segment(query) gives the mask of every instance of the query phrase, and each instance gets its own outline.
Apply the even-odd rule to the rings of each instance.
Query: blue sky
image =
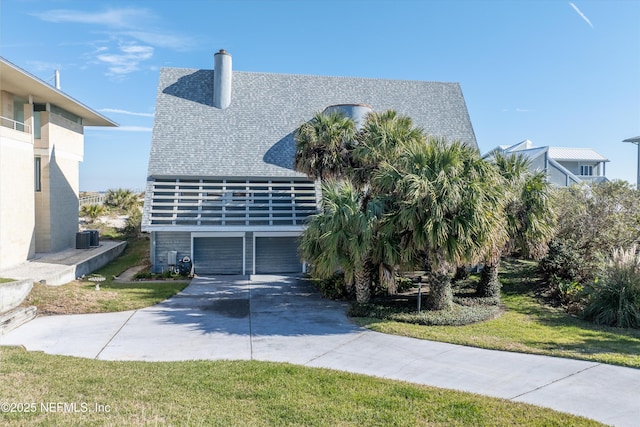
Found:
[[[498,145],[510,145],[528,138],[538,145],[592,147],[611,160],[607,165],[607,177],[635,182],[637,148],[621,140],[640,135],[640,1],[538,0],[363,1],[351,0],[264,1],[148,0],[129,1],[31,0],[0,0],[0,55],[51,84],[55,69],[61,70],[61,90],[120,124],[119,129],[87,128],[85,142],[85,159],[81,166],[80,190],[97,191],[120,187],[141,190],[145,184],[157,83],[160,66],[213,69],[213,54],[223,47],[233,55],[234,69],[248,71],[460,82],[480,148],[483,153]]]

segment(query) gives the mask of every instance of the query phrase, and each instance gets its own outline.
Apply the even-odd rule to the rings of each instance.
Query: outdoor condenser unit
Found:
[[[177,264],[177,251],[168,251],[167,264],[170,266],[176,266]]]

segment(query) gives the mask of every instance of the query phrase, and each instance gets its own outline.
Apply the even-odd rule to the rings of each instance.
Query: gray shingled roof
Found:
[[[160,74],[148,173],[149,177],[168,176],[223,176],[270,177],[301,176],[292,169],[295,147],[293,131],[329,105],[352,103],[368,104],[380,112],[391,109],[411,117],[415,124],[431,134],[445,137],[449,140],[459,140],[477,147],[473,130],[459,84],[421,81],[412,81],[245,72],[233,71],[231,107],[223,110],[213,107],[213,70],[162,68]]]

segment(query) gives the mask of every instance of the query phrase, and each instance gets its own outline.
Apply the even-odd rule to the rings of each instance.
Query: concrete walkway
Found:
[[[105,241],[100,242],[99,246],[83,249],[77,249],[71,248],[57,252],[45,253],[37,253],[34,258],[14,266],[0,270],[0,277],[9,278],[16,280],[31,279],[32,281],[54,286],[62,285],[70,282],[81,276],[92,272],[108,263],[119,256],[124,250],[127,242],[119,241]]]
[[[640,370],[583,361],[487,350],[376,333],[353,325],[345,314],[346,305],[321,299],[308,283],[293,277],[269,276],[197,278],[179,295],[158,305],[135,311],[101,314],[41,317],[1,337],[0,344],[24,345],[29,350],[107,360],[172,361],[198,359],[225,359],[287,362],[306,366],[327,368],[471,392],[533,404],[587,417],[617,426],[637,426],[640,421]]]

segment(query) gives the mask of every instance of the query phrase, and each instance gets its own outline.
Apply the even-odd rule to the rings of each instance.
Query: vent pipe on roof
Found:
[[[228,108],[231,102],[232,76],[232,56],[223,49],[222,49],[214,55],[214,94],[213,105],[217,108],[224,109]]]
[[[363,126],[367,115],[374,110],[370,105],[364,104],[335,104],[325,108],[324,113],[329,114],[333,112],[339,112],[344,116],[350,118],[355,121],[356,129],[359,130]]]
[[[61,89],[60,84],[60,73],[56,68],[54,76],[55,88],[59,90]]]

